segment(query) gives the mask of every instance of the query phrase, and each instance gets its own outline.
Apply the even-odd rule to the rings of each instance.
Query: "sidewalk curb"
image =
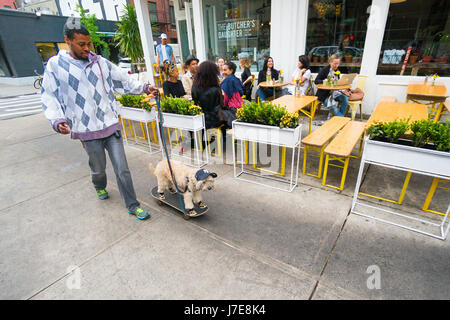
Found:
[[[0,96],[0,99],[6,99],[13,98],[21,96],[33,95],[40,94],[40,92],[35,92],[37,93],[29,93],[16,95],[8,96]]]

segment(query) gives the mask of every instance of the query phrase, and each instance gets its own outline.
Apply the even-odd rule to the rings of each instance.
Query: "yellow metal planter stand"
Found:
[[[442,179],[434,177],[431,187],[428,193],[424,204],[422,208],[424,211],[433,213],[445,216],[445,214],[446,213],[428,209],[435,192],[437,188],[448,190],[450,190],[450,188],[446,187],[438,186],[439,183],[449,183],[450,179]]]
[[[253,159],[253,168],[255,169],[259,169],[259,170],[275,174],[283,176],[285,175],[285,171],[286,151],[286,147],[282,147],[282,152],[281,167],[281,171],[279,172],[266,169],[262,168],[256,166],[257,162],[256,155],[256,143],[254,142],[252,142],[253,152],[252,151]]]
[[[401,192],[401,193],[398,200],[393,200],[380,197],[372,195],[365,193],[360,192],[357,194],[377,199],[401,205],[403,201],[412,173],[413,172],[408,172],[405,179]]]

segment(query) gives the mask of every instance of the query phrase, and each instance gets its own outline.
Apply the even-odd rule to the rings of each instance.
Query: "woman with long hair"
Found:
[[[206,129],[218,127],[226,122],[226,119],[222,111],[222,107],[224,104],[224,100],[219,83],[219,67],[213,62],[209,61],[205,61],[200,64],[194,77],[194,80],[192,88],[192,98],[195,104],[201,107],[205,116],[205,121]]]
[[[223,68],[224,65],[226,61],[225,62],[225,58],[221,57],[220,56],[217,60],[217,65],[219,70],[219,74],[218,76],[220,81],[222,81],[224,79]]]
[[[305,94],[308,89],[310,84],[309,81],[311,77],[311,71],[309,68],[309,61],[307,55],[301,55],[298,59],[298,64],[292,75],[290,84],[287,88],[289,93],[293,95],[295,92],[296,81],[299,81],[301,95],[305,95]]]
[[[251,91],[252,75],[250,70],[251,64],[250,60],[248,58],[244,57],[245,58],[241,58],[239,63],[240,65],[241,70],[243,70],[241,74],[241,79],[244,89],[244,96],[245,94],[247,100],[251,101]]]
[[[268,57],[264,62],[264,64],[263,69],[259,72],[258,77],[258,86],[257,93],[260,100],[265,100],[270,97],[273,96],[273,89],[271,88],[266,88],[260,87],[260,83],[266,81],[266,75],[270,75],[272,80],[278,80],[279,76],[279,75],[278,71],[274,68],[274,62],[272,57]]]

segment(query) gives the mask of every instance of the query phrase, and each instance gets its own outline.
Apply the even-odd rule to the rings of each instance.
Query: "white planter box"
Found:
[[[163,113],[163,119],[164,123],[162,125],[165,127],[173,128],[177,128],[183,130],[193,131],[197,131],[205,128],[204,121],[204,115],[203,113],[199,115],[194,116],[188,115],[182,115],[171,113]]]
[[[156,119],[156,111],[153,107],[151,111],[149,111],[142,109],[121,106],[120,108],[119,106],[119,113],[121,117],[121,118],[131,120],[143,122],[148,122],[155,121]]]
[[[366,138],[363,158],[368,161],[401,168],[413,170],[434,175],[450,177],[450,153],[446,152],[438,151],[415,147],[407,146],[391,143],[376,141]]]
[[[279,145],[290,147],[295,147],[300,143],[301,137],[301,125],[300,125],[293,129],[289,129],[285,128],[281,129],[279,127],[273,126],[255,124],[242,122],[235,120],[233,123],[233,134],[235,139],[252,141],[262,143],[268,144]]]

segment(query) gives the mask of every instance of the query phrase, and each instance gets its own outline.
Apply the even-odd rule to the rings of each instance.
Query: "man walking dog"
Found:
[[[72,139],[79,139],[88,155],[92,179],[98,198],[102,200],[109,198],[106,188],[107,180],[105,171],[106,165],[106,158],[105,149],[107,150],[115,173],[119,191],[129,213],[141,220],[149,219],[150,215],[147,210],[141,208],[140,204],[137,200],[126,158],[120,131],[114,91],[123,94],[134,94],[149,93],[158,94],[158,89],[152,86],[135,81],[124,71],[106,59],[91,52],[92,45],[89,33],[83,24],[73,18],[69,18],[64,28],[64,37],[70,51],[62,50],[48,61],[44,75],[41,95],[44,114],[56,132],[63,134],[70,134]]]

